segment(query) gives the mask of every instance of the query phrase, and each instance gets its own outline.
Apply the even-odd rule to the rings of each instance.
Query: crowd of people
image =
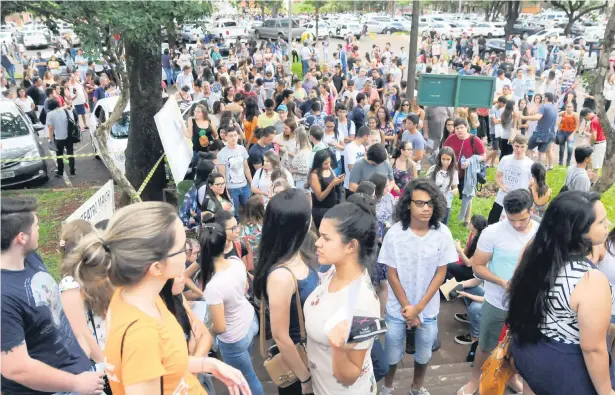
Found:
[[[95,224],[78,220],[64,224],[59,245],[62,255],[59,287],[36,252],[39,226],[34,198],[1,198],[2,331],[2,385],[4,393],[114,394],[215,393],[211,376],[221,381],[232,394],[265,394],[251,359],[253,344],[258,337],[267,370],[281,394],[393,394],[397,366],[405,354],[413,354],[414,366],[410,395],[429,395],[424,381],[433,352],[439,348],[440,285],[454,277],[466,310],[454,318],[469,325],[468,333],[454,339],[466,347],[474,370],[458,395],[477,393],[483,364],[506,335],[517,372],[508,385],[525,394],[612,393],[615,380],[609,361],[615,275],[615,235],[599,196],[588,191],[601,170],[606,142],[591,96],[577,109],[575,62],[568,54],[541,59],[539,47],[489,63],[496,68],[496,92],[492,108],[421,107],[414,94],[407,97],[403,53],[395,53],[389,44],[360,56],[360,44],[349,36],[326,61],[313,43],[262,42],[234,43],[225,59],[220,53],[224,45],[197,43],[195,50],[165,51],[160,62],[167,87],[176,85],[179,108],[192,109],[184,135],[193,147],[192,165],[194,180],[179,207],[155,202],[133,204],[119,209],[110,220]],[[472,201],[489,165],[494,167],[498,191],[490,212],[472,214]],[[546,174],[553,164],[552,142],[560,144],[559,161],[569,166],[563,191],[555,194],[546,183]],[[56,87],[50,86],[48,129],[58,139],[59,122],[55,118]],[[433,59],[444,54],[435,37],[425,37],[420,56]],[[454,238],[447,225],[454,220],[471,230],[466,246]],[[374,327],[350,341],[358,324],[369,321]],[[291,59],[295,53],[301,61],[302,77],[293,72]],[[463,60],[458,73],[472,73],[473,61]],[[462,59],[470,57],[468,40],[459,48]],[[455,54],[443,67],[450,73],[456,69]],[[450,218],[455,198],[460,200],[459,216]],[[590,145],[573,143],[588,130]],[[384,339],[378,338],[380,321],[387,323]]]

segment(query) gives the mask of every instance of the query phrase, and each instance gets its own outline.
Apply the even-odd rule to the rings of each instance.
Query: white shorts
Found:
[[[592,169],[601,169],[603,165],[604,160],[606,151],[606,145],[607,147],[606,141],[601,141],[603,142],[595,143],[593,146],[592,163]]]

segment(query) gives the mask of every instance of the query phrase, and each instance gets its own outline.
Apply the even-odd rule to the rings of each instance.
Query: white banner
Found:
[[[170,97],[160,111],[154,117],[159,135],[176,185],[183,181],[192,160],[192,148],[189,141],[184,136],[183,131],[186,127],[176,100],[172,97]]]
[[[110,180],[105,184],[101,188],[66,219],[63,223],[67,223],[77,219],[82,219],[94,224],[102,220],[111,218],[115,210],[114,193],[114,185],[112,180]]]

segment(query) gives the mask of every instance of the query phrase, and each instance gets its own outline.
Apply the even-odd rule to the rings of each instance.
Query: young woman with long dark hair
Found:
[[[526,247],[509,285],[509,308],[507,320],[511,337],[511,350],[516,369],[533,391],[538,394],[561,394],[573,391],[580,394],[612,394],[615,380],[609,366],[609,356],[605,341],[614,300],[611,287],[606,276],[598,270],[588,258],[593,246],[603,245],[607,239],[609,222],[604,205],[599,201],[599,194],[575,191],[561,193],[550,203],[534,238]]]
[[[343,182],[345,176],[336,177],[334,172],[331,167],[331,155],[329,149],[325,149],[317,152],[314,156],[313,163],[308,178],[309,186],[312,191],[312,214],[317,228],[326,211],[335,206],[338,202],[338,197],[335,189]]]
[[[322,282],[309,297],[305,304],[306,327],[308,338],[307,349],[312,371],[313,388],[316,395],[333,395],[350,393],[359,394],[376,394],[377,390],[370,353],[374,340],[369,339],[357,344],[345,345],[350,323],[346,319],[330,321],[337,311],[347,306],[349,295],[356,295],[353,308],[353,317],[379,318],[380,308],[369,274],[369,268],[374,260],[377,247],[376,221],[367,203],[356,199],[356,203],[344,202],[329,210],[323,219],[320,228],[320,237],[316,243],[319,264],[332,266],[322,278]]]
[[[227,211],[233,215],[235,214],[235,209],[227,189],[226,186],[225,178],[221,173],[213,172],[209,174],[207,181],[207,186],[203,198],[198,200],[201,208],[201,212],[204,214],[208,213],[215,214],[220,210]]]
[[[290,368],[298,379],[295,383],[288,387],[278,389],[279,394],[292,395],[308,394],[312,392],[312,384],[309,368],[300,357],[295,345],[302,341],[300,333],[299,313],[296,303],[296,293],[298,292],[302,306],[319,282],[317,272],[310,266],[312,257],[308,254],[302,254],[302,249],[311,224],[311,211],[309,197],[300,189],[289,189],[275,195],[269,203],[265,215],[259,250],[268,252],[260,257],[254,276],[254,291],[257,298],[264,298],[269,307],[272,336],[279,351]]]
[[[256,375],[250,357],[253,340],[258,331],[258,320],[253,307],[244,296],[248,288],[248,274],[242,261],[233,256],[226,258],[225,249],[227,245],[227,230],[218,223],[207,223],[201,228],[200,241],[201,250],[200,261],[201,287],[210,312],[212,325],[210,329],[217,337],[217,341],[223,360],[243,373],[253,394],[264,395],[262,385]]]
[[[539,162],[534,162],[531,167],[531,174],[534,181],[530,187],[530,192],[532,193],[533,201],[532,214],[538,217],[542,217],[543,216],[552,195],[552,190],[546,183],[546,175],[547,171],[544,165]]]
[[[406,185],[412,180],[418,178],[418,166],[412,159],[412,144],[408,141],[401,141],[395,150],[390,161],[392,166],[395,183],[392,191],[393,195],[397,197],[401,196]]]

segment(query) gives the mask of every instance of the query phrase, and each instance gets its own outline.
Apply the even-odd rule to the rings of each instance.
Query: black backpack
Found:
[[[67,118],[67,127],[68,137],[72,142],[73,143],[77,143],[81,141],[81,132],[79,128],[79,127],[75,121],[76,118],[71,118],[69,114],[68,110],[64,109],[65,114]]]

